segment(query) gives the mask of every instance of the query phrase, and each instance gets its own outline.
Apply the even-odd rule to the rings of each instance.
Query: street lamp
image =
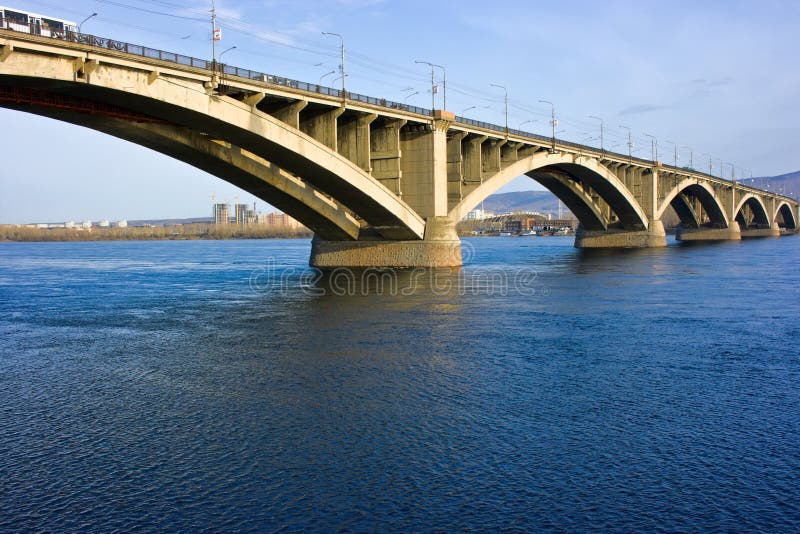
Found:
[[[603,118],[591,115],[589,117],[600,121],[600,141],[601,153],[604,157],[604,123]]]
[[[500,88],[504,90],[504,94],[505,116],[505,129],[506,137],[508,137],[509,130],[508,127],[508,92],[506,87],[498,84],[490,83],[490,86],[496,87]]]
[[[554,111],[554,105],[552,102],[545,100],[539,100],[539,103],[545,103],[551,105],[551,114],[552,136],[552,153],[555,153],[556,149],[556,144],[555,129],[557,125],[557,122],[555,118]]]
[[[78,29],[78,33],[82,33],[81,26],[90,19],[98,15],[99,14],[95,12],[90,15],[81,21],[77,26]]]
[[[234,45],[221,52],[218,57],[221,63],[221,60],[222,56],[226,53],[237,48],[238,47]]]
[[[345,71],[345,52],[343,36],[340,34],[332,32],[320,32],[324,35],[338,37],[340,41],[341,61],[340,69],[341,69],[342,90],[342,94],[343,104],[346,103],[346,95],[345,80],[346,76]]]
[[[524,121],[519,125],[518,130],[522,131],[521,130],[522,126],[529,123],[533,123],[538,122],[534,119],[530,119],[525,121]]]
[[[446,110],[446,71],[444,67],[440,65],[434,64],[430,62],[424,61],[415,61],[415,63],[421,64],[425,64],[431,67],[432,96],[433,102],[434,104],[432,110],[435,108],[435,88],[434,73],[433,68],[440,68],[443,73],[442,85],[443,89],[443,105],[442,109]]]
[[[708,156],[709,158],[709,162],[708,169],[709,167],[708,174],[712,176],[713,176],[712,169],[713,171],[713,159],[710,153],[703,153],[700,155]]]
[[[331,70],[331,71],[326,73],[321,76],[320,76],[318,85],[322,85],[322,80],[326,77],[332,74],[335,74],[336,71],[335,70]]]
[[[643,135],[651,138],[651,150],[652,160],[655,164],[658,160],[658,142],[656,137],[650,134],[644,133]]]
[[[628,136],[627,144],[628,148],[629,159],[629,163],[632,163],[632,148],[631,133],[631,129],[628,127],[623,125],[619,125],[619,127],[627,130]]]
[[[412,97],[420,93],[418,92],[420,91],[416,91],[408,95],[404,98],[404,102],[406,102]]]

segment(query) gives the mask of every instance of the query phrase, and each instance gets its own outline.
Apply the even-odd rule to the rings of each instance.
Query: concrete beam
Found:
[[[385,118],[381,121],[372,123],[370,133],[370,163],[372,170],[372,176],[377,179],[402,199],[403,191],[401,186],[402,172],[401,163],[402,153],[400,139],[400,132],[407,122],[403,120],[389,119]]]
[[[258,92],[247,95],[243,98],[243,102],[251,107],[255,107],[265,98],[266,94],[263,92]]]
[[[6,44],[1,46],[0,49],[0,62],[4,62],[12,53],[14,50],[14,48],[12,44]]]
[[[371,172],[371,132],[370,125],[377,118],[377,114],[366,114],[349,111],[339,116],[337,120],[337,152],[351,161],[367,172]]]
[[[280,107],[271,113],[272,116],[281,121],[298,130],[300,126],[300,113],[308,104],[308,100],[299,100]]]
[[[300,130],[309,135],[332,150],[336,151],[338,144],[338,130],[337,119],[346,110],[341,107],[330,109],[318,109],[311,111],[307,108],[300,113]]]

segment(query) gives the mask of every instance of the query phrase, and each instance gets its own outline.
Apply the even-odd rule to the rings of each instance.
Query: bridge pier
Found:
[[[448,217],[429,217],[426,222],[425,234],[422,240],[391,241],[378,238],[373,239],[363,238],[357,241],[331,241],[322,239],[317,236],[313,238],[309,265],[321,269],[381,267],[392,268],[410,268],[423,267],[428,268],[457,267],[462,265],[461,244],[456,231],[456,222]]]
[[[758,228],[746,229],[741,231],[742,238],[774,237],[779,237],[781,234],[781,230],[777,223],[773,223],[770,228]]]
[[[575,248],[639,248],[666,247],[666,234],[663,224],[660,220],[650,220],[648,230],[625,230],[585,231],[581,225],[577,230],[574,244]]]
[[[676,240],[684,242],[697,241],[712,241],[735,240],[740,240],[744,234],[740,229],[738,222],[734,221],[729,228],[688,228],[678,227],[676,234]]]

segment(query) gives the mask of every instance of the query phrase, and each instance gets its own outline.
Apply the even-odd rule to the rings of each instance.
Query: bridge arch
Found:
[[[796,230],[797,228],[797,222],[795,213],[787,201],[781,201],[776,208],[774,215],[773,213],[772,221],[777,223],[779,216],[782,218],[785,229]]]
[[[761,228],[770,228],[774,218],[768,216],[766,207],[760,197],[748,192],[739,201],[734,211],[735,215],[735,219],[739,224],[742,230],[752,227]]]
[[[689,194],[696,197],[710,219],[712,226],[720,228],[730,228],[730,222],[721,201],[714,190],[708,183],[699,181],[695,179],[684,179],[673,188],[666,196],[659,207],[654,219],[661,220],[668,206],[672,206],[680,218],[682,224],[698,228],[702,224],[694,209],[686,200],[685,195]]]
[[[16,52],[5,60],[0,85],[16,89],[33,89],[53,97],[72,98],[118,107],[179,127],[187,128],[244,149],[283,170],[300,177],[319,191],[335,199],[369,223],[386,239],[422,239],[426,222],[387,188],[354,163],[309,136],[250,105],[228,97],[210,96],[203,89],[202,81],[189,75],[161,76],[153,77],[151,72],[101,63],[82,81],[76,79],[73,58],[40,55],[32,56],[29,63],[16,59]],[[91,114],[84,114],[73,123],[80,124]],[[31,76],[31,73],[47,73],[40,76]]]
[[[648,217],[637,201],[621,181],[608,169],[592,158],[560,153],[539,152],[522,158],[486,179],[450,210],[449,216],[458,221],[501,187],[519,176],[526,175],[539,182],[565,203],[578,219],[586,230],[608,230],[609,222],[583,185],[587,185],[605,201],[619,218],[622,227],[632,229],[646,229],[648,225]]]

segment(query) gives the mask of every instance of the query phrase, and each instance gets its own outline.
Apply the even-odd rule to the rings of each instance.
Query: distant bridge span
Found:
[[[581,222],[575,243],[578,247],[638,247],[666,245],[662,216],[671,205],[681,219],[680,240],[738,239],[749,236],[775,236],[796,231],[800,212],[797,200],[688,169],[679,168],[453,116],[448,111],[423,109],[304,83],[81,34],[41,37],[0,29],[0,106],[81,125],[148,147],[209,172],[278,207],[316,232],[310,264],[318,266],[459,266],[462,258],[454,224],[501,186],[524,174],[539,182],[561,199]]]

